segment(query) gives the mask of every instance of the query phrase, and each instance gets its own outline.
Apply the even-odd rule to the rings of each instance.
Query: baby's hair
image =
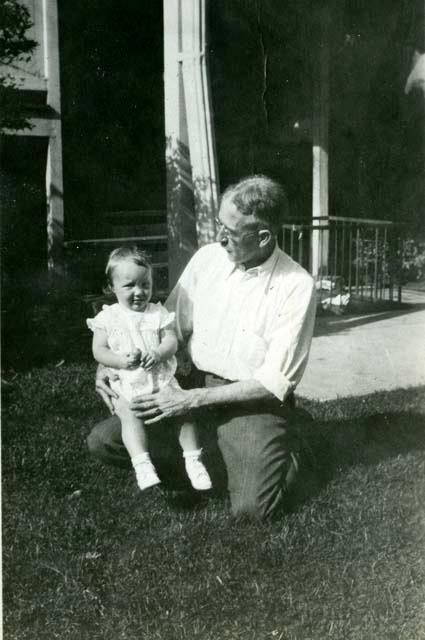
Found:
[[[107,289],[109,290],[113,283],[113,274],[116,267],[119,263],[125,260],[129,260],[139,266],[143,267],[152,271],[152,264],[147,254],[136,246],[122,246],[112,251],[109,256],[105,270],[105,274],[107,279]]]

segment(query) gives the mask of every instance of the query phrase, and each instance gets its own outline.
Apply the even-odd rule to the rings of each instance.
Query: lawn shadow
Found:
[[[357,465],[376,465],[385,460],[417,450],[425,450],[425,415],[415,410],[376,412],[376,397],[381,394],[371,394],[370,398],[375,404],[369,416],[367,406],[358,412],[353,411],[350,400],[345,401],[345,415],[355,415],[351,418],[321,419],[302,407],[297,409],[296,441],[300,451],[300,467],[296,485],[288,500],[289,510],[295,510],[302,504],[318,495],[339,473]],[[204,459],[213,482],[214,490],[203,495],[190,489],[181,461],[177,438],[157,443],[159,455],[156,460],[164,489],[170,505],[180,509],[206,506],[209,496],[222,497],[227,495],[227,475],[224,463],[218,447],[215,429],[203,430]],[[378,405],[393,407],[383,394],[378,400]],[[402,396],[396,392],[392,396],[398,403]],[[329,408],[324,410],[324,415],[329,415]]]
[[[322,491],[339,473],[357,465],[376,465],[386,460],[414,451],[425,449],[425,415],[415,411],[376,413],[351,419],[321,422],[313,419],[311,415],[305,412],[299,428],[302,450],[299,482],[291,503],[291,509],[296,508],[303,502],[312,498]]]

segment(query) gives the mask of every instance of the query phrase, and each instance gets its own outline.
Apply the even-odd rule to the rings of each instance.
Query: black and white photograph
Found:
[[[425,640],[425,0],[0,0],[1,440],[1,632],[7,640]]]

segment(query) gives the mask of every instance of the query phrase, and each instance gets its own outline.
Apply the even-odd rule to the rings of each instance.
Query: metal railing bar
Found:
[[[281,229],[292,230],[297,230],[301,231],[308,230],[322,231],[334,229],[334,225],[316,225],[306,224],[296,225],[287,223],[281,225]]]
[[[298,254],[299,262],[302,266],[303,258],[303,231],[301,230],[299,231],[298,240]]]
[[[394,227],[402,226],[402,223],[379,219],[359,218],[355,218],[339,216],[314,216],[310,217],[306,216],[297,217],[298,218],[287,217],[287,224],[292,223],[299,222],[300,224],[304,224],[303,220],[313,221],[318,220],[327,221],[344,222],[367,226],[370,225],[374,225]]]
[[[379,230],[378,226],[375,230],[375,250],[374,273],[374,298],[377,299],[378,297],[378,270],[379,248]]]
[[[384,298],[385,300],[385,291],[386,269],[386,260],[387,238],[387,229],[384,229],[383,249],[382,268],[382,292],[381,299]]]
[[[335,251],[334,260],[334,267],[333,282],[335,288],[336,286],[337,279],[338,273],[338,268],[337,264],[338,256],[338,228],[336,225],[335,230],[335,242],[334,253]],[[331,296],[332,298],[332,294],[331,292]]]
[[[349,259],[348,270],[349,268],[348,275],[348,283],[349,293],[351,297],[352,287],[352,240],[353,242],[352,233],[352,227],[350,224],[349,235]]]
[[[404,243],[399,237],[398,242],[398,253],[399,259],[403,255]],[[402,291],[400,275],[399,273],[398,282],[398,303],[401,303],[402,299]]]
[[[356,243],[355,274],[355,291],[357,296],[359,293],[359,266],[360,268],[359,259],[359,254],[360,234],[360,230],[358,227],[356,230]]]
[[[364,225],[369,226],[367,225],[380,226],[396,226],[400,223],[395,223],[391,221],[385,220],[372,219],[360,218],[355,218],[335,216],[328,216],[329,220],[334,221],[338,221],[352,223],[360,225]]]

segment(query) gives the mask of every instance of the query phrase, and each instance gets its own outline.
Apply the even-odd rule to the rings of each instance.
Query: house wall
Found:
[[[383,0],[372,2],[350,0],[345,3],[345,11],[335,11],[332,27],[332,51],[330,135],[330,213],[334,215],[386,219],[405,223],[412,233],[423,227],[424,201],[424,171],[425,129],[423,96],[416,92],[406,96],[405,85],[411,67],[414,50],[418,47],[423,49],[425,29],[422,0],[405,3]]]
[[[378,218],[404,222],[413,230],[423,229],[424,201],[424,151],[425,147],[424,98],[419,90],[405,95],[405,85],[415,49],[423,52],[425,43],[424,2],[420,0],[404,3],[393,0],[347,0],[343,2],[329,2],[330,15],[329,34],[329,213],[333,215]],[[312,4],[303,0],[284,2],[265,0],[259,3],[249,0],[215,0],[210,11],[210,60],[220,182],[222,188],[248,173],[264,172],[282,181],[287,188],[292,216],[312,216],[312,164],[313,80],[317,76],[318,42],[318,26]]]

